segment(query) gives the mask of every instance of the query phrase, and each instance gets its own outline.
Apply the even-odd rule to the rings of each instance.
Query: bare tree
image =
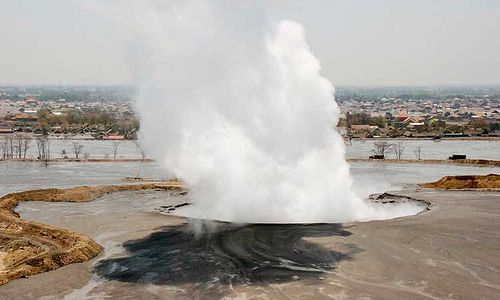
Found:
[[[352,146],[352,136],[350,135],[347,135],[343,136],[343,137],[345,145]]]
[[[6,135],[3,140],[0,144],[0,148],[2,152],[2,157],[3,159],[7,159],[8,157],[8,138]]]
[[[26,159],[28,149],[30,148],[30,144],[31,142],[30,138],[26,137],[24,137],[22,142],[23,154],[23,159]]]
[[[14,155],[15,146],[14,142],[13,137],[9,136],[5,136],[3,141],[2,142],[2,157],[5,159],[10,159],[14,158],[15,153]]]
[[[386,154],[390,152],[391,146],[388,142],[384,141],[380,141],[378,142],[374,142],[374,148],[372,149],[372,153],[375,155],[381,155],[385,156]]]
[[[400,142],[392,144],[392,150],[393,150],[396,157],[396,159],[400,160],[404,151],[405,147],[404,147],[402,142]]]
[[[136,149],[140,154],[142,158],[142,160],[145,160],[146,156],[146,153],[144,149],[141,144],[137,141],[133,142],[135,143]]]
[[[16,153],[15,157],[21,159],[22,157],[23,149],[22,144],[23,146],[23,136],[19,134],[16,134],[15,139],[15,147]]]
[[[82,149],[83,149],[83,144],[82,146],[79,142],[75,141],[73,143],[72,141],[72,146],[73,152],[75,156],[76,159],[78,159]]]
[[[10,156],[11,159],[14,158],[14,154],[15,148],[14,138],[12,137],[10,137],[9,140]]]
[[[42,140],[42,138],[38,137],[36,140],[36,142],[38,154],[37,158],[40,159],[42,159],[43,150],[44,146],[44,144]]]
[[[38,157],[40,160],[44,161],[45,165],[47,166],[50,159],[50,140],[45,136],[37,138],[37,141]]]
[[[8,142],[9,146],[9,150],[11,158],[16,158],[20,159],[22,158],[26,158],[27,152],[29,148],[30,140],[30,139],[20,134],[16,134],[14,137],[10,137]]]
[[[417,160],[421,160],[422,148],[422,146],[421,145],[417,145],[416,147],[415,145],[414,152],[415,156]]]
[[[116,159],[118,147],[120,146],[121,142],[117,141],[113,142],[112,143],[113,155],[113,159]]]
[[[19,152],[16,142],[12,136],[5,136],[0,144],[0,148],[2,152],[2,158],[5,159],[13,159],[13,158],[18,156],[18,150]]]

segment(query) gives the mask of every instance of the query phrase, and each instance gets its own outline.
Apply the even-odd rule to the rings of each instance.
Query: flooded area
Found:
[[[154,178],[163,179],[171,176],[169,173],[159,168],[158,164],[147,162],[107,163],[84,163],[72,162],[52,163],[47,166],[41,163],[21,162],[0,162],[0,194],[4,194],[15,191],[21,191],[29,189],[55,187],[67,187],[81,185],[92,185],[124,183],[123,179],[126,177],[133,177]]]
[[[441,297],[453,290],[458,290],[465,295],[479,286],[478,292],[488,300],[499,291],[499,283],[494,279],[498,262],[490,251],[477,249],[478,245],[486,243],[490,249],[500,246],[498,232],[498,193],[407,192],[415,189],[417,183],[436,180],[445,175],[482,174],[499,173],[497,168],[447,165],[352,163],[351,168],[355,191],[364,198],[373,193],[396,191],[433,203],[432,211],[419,215],[390,220],[348,224],[276,225],[250,225],[219,223],[202,223],[205,234],[195,236],[197,222],[166,214],[162,207],[171,207],[189,202],[189,196],[173,191],[141,191],[112,193],[87,203],[62,203],[22,202],[16,210],[22,218],[52,225],[85,234],[104,247],[103,253],[91,262],[75,264],[25,279],[16,280],[0,288],[0,294],[21,299],[104,299],[110,297],[126,299],[209,299],[225,297],[229,299],[341,299],[348,296],[392,299]],[[46,166],[36,163],[0,163],[0,194],[36,188],[123,183],[124,177],[137,175],[152,178],[167,178],[172,177],[154,162],[129,162],[125,163],[54,163]],[[443,290],[443,276],[456,279]],[[439,249],[452,251],[453,259]],[[440,272],[439,277],[422,275]],[[457,282],[471,282],[461,287]]]
[[[404,149],[401,154],[401,159],[416,159],[415,150],[417,146],[421,146],[421,159],[446,159],[453,154],[465,154],[470,159],[479,159],[500,160],[500,141],[496,140],[452,140],[446,139],[442,140],[416,139],[391,139],[386,141],[389,143],[400,143]],[[374,143],[384,139],[354,139],[351,144],[346,145],[346,158],[368,158],[372,153]],[[388,153],[387,158],[395,158],[394,153]]]
[[[120,140],[116,141],[106,140],[96,140],[74,139],[54,138],[50,140],[50,147],[51,157],[56,158],[61,158],[65,156],[70,157],[75,157],[73,149],[74,149],[74,145],[81,145],[80,158],[87,154],[89,158],[114,158],[114,148],[116,144],[116,158],[141,158],[141,154],[137,147],[135,142],[130,140]],[[38,150],[36,142],[32,141],[29,146],[26,157],[29,158],[36,158],[38,155]]]
[[[436,141],[427,139],[392,139],[386,140],[390,143],[402,143],[404,148],[401,159],[415,159],[415,155],[414,151],[417,146],[421,146],[421,159],[446,159],[453,154],[464,154],[471,159],[485,159],[500,160],[500,154],[498,150],[500,147],[500,141],[496,140],[440,140]],[[86,153],[89,158],[114,158],[114,145],[117,145],[116,158],[126,158],[139,159],[142,157],[140,152],[133,141],[86,140],[52,139],[50,145],[52,158],[61,158],[65,155],[69,157],[74,157],[73,148],[75,142],[83,147],[80,154],[82,158]],[[351,143],[346,145],[346,158],[367,158],[372,155],[373,143],[382,139],[353,139]],[[27,158],[35,158],[38,156],[36,143],[32,142],[27,154]],[[389,153],[388,158],[394,158],[393,154]],[[64,150],[66,154],[62,154]]]
[[[150,162],[104,163],[53,162],[47,166],[41,163],[0,162],[0,195],[30,189],[54,187],[67,187],[81,185],[115,184],[122,183],[125,177],[136,176],[146,178],[168,179],[174,175],[163,169],[158,163]],[[361,163],[350,163],[351,171],[354,181],[353,187],[362,197],[366,197],[370,194],[400,189],[412,184],[437,180],[443,176],[450,175],[467,175],[472,174],[483,175],[500,172],[498,167],[478,167],[472,166],[404,164]]]

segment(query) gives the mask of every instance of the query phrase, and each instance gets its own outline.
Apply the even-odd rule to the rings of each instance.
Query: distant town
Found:
[[[339,131],[345,136],[352,138],[374,138],[378,137],[395,138],[427,138],[486,137],[500,137],[500,88],[475,88],[420,88],[401,88],[391,89],[387,88],[369,89],[341,89],[337,98],[341,113],[339,124]]]
[[[341,111],[338,130],[347,140],[355,138],[482,138],[500,138],[500,87],[441,87],[423,88],[407,87],[389,88],[341,87],[336,90],[336,99]],[[0,135],[11,135],[48,136],[55,138],[121,140],[135,139],[140,124],[132,109],[133,88],[119,87],[55,87],[0,87]]]
[[[60,88],[31,88],[9,87],[0,89],[0,134],[24,134],[79,139],[101,139],[116,140],[135,139],[139,126],[138,120],[134,114],[130,98],[132,94],[132,90],[121,88],[109,88],[77,87],[64,89]]]

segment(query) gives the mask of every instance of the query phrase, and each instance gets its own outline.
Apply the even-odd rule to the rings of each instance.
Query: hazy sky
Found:
[[[265,5],[271,19],[292,19],[303,24],[312,50],[322,63],[322,74],[336,85],[414,85],[437,84],[500,84],[500,0],[420,0],[310,1],[267,1]],[[0,84],[59,84],[129,84],[131,76],[125,60],[128,47],[132,41],[126,33],[118,31],[109,23],[72,0],[0,0]]]

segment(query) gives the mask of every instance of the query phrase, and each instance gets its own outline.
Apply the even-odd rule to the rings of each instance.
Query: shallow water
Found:
[[[422,159],[446,159],[453,154],[466,154],[468,158],[500,160],[500,141],[486,140],[440,140],[436,141],[424,139],[420,140],[414,139],[404,139],[400,140],[390,139],[388,143],[402,143],[404,150],[402,153],[402,158],[409,159],[415,159],[414,149],[419,144],[422,148]],[[68,157],[74,157],[72,150],[72,143],[75,142],[83,146],[81,153],[82,158],[84,153],[88,154],[90,158],[113,158],[113,141],[99,140],[81,140],[77,141],[69,140],[51,140],[51,152],[53,157],[62,157],[62,151],[65,150]],[[346,157],[351,158],[366,158],[372,154],[373,144],[379,139],[353,139],[351,145],[346,145]],[[140,152],[137,149],[136,144],[132,141],[120,141],[117,151],[117,158],[141,158]],[[37,153],[36,143],[32,141],[27,157],[35,158],[38,154]],[[393,157],[394,155],[390,153],[387,157]]]
[[[76,162],[52,163],[47,166],[41,163],[0,162],[0,195],[15,191],[20,191],[29,189],[55,187],[66,187],[82,185],[90,185],[128,183],[123,180],[125,177],[136,176],[147,178],[169,178],[170,174],[159,168],[158,164],[147,162],[105,163],[80,163]]]
[[[350,166],[354,181],[353,188],[361,196],[365,198],[374,193],[399,190],[407,188],[413,188],[416,184],[435,181],[445,176],[458,175],[485,175],[500,172],[500,167],[481,167],[473,166],[418,164],[394,164],[372,163],[351,163]]]
[[[116,184],[128,183],[122,179],[131,176],[138,176],[146,178],[157,178],[161,179],[173,177],[170,173],[162,169],[159,164],[151,162],[103,163],[54,163],[47,166],[40,163],[0,162],[0,196],[15,191],[21,191],[29,189],[55,187],[67,187],[81,185]],[[351,169],[354,180],[354,189],[363,197],[367,197],[369,194],[401,189],[410,184],[433,181],[447,175],[454,175],[487,174],[500,172],[500,167],[483,167],[451,165],[395,164],[371,163],[350,163]]]
[[[390,143],[401,143],[404,148],[401,159],[416,159],[414,151],[417,146],[421,146],[421,159],[446,159],[453,154],[465,154],[470,159],[485,159],[500,160],[500,141],[480,140],[440,140],[436,141],[430,140],[420,140],[412,139],[396,140],[386,140]],[[351,158],[367,158],[373,154],[372,151],[374,142],[381,141],[378,139],[368,139],[364,140],[353,140],[351,145],[346,145],[346,157]],[[388,153],[387,158],[395,158],[393,153]]]
[[[126,140],[122,141],[94,140],[76,140],[50,139],[50,148],[51,156],[59,158],[64,156],[62,152],[65,151],[67,157],[75,157],[73,150],[73,143],[83,146],[80,153],[80,157],[83,157],[85,153],[91,158],[114,158],[114,150],[113,143],[119,143],[116,158],[141,158],[141,155],[133,141]],[[27,155],[28,158],[36,158],[38,155],[38,149],[35,141],[33,140],[30,145]]]
[[[158,163],[144,162],[110,163],[52,163],[46,166],[42,163],[18,163],[0,162],[0,195],[15,191],[38,188],[51,187],[65,187],[79,185],[111,184],[123,183],[123,177],[136,176],[154,178],[168,178],[172,176],[169,172],[162,169]],[[408,184],[438,180],[441,176],[450,175],[486,174],[500,172],[500,167],[479,167],[448,165],[390,164],[382,164],[350,163],[354,181],[354,188],[364,197],[372,193],[401,188]],[[444,140],[437,142],[429,140],[401,140],[405,148],[403,158],[415,159],[413,150],[416,145],[422,145],[422,157],[428,159],[445,159],[453,153],[467,154],[469,158],[493,159],[500,160],[500,141],[472,141]],[[371,153],[375,140],[353,140],[352,145],[346,147],[346,157],[368,157]],[[79,141],[93,157],[103,157],[112,151],[112,141]],[[139,158],[135,145],[132,141],[123,141],[120,145],[118,157]],[[53,140],[52,144],[54,157],[61,149],[71,147],[71,140]],[[32,145],[31,151],[36,151],[36,147]],[[389,142],[398,142],[397,139]],[[37,155],[33,152],[30,156]]]

